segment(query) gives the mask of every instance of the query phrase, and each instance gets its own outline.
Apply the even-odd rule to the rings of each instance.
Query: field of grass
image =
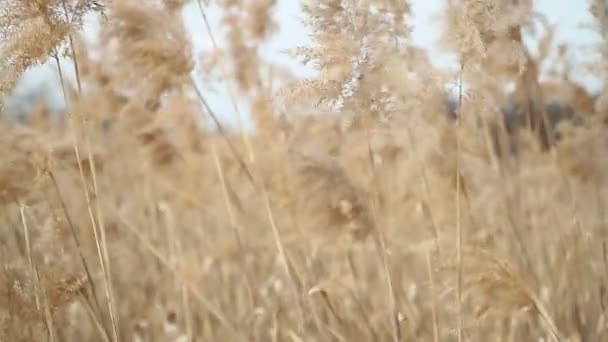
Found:
[[[608,91],[591,95],[564,73],[547,82],[538,74],[548,54],[561,51],[566,64],[568,48],[554,46],[551,26],[537,34],[538,55],[532,55],[520,36],[533,24],[542,25],[544,17],[531,11],[531,0],[476,0],[446,1],[442,47],[458,56],[462,67],[455,74],[434,67],[425,52],[410,44],[408,1],[308,0],[303,8],[313,43],[290,51],[293,57],[313,63],[318,72],[312,79],[298,80],[264,62],[258,49],[277,29],[272,20],[273,0],[216,1],[222,9],[225,38],[210,29],[200,33],[228,43],[196,56],[180,19],[184,0],[3,0],[0,4],[0,89],[8,92],[24,71],[41,62],[56,63],[67,105],[66,117],[52,117],[44,106],[37,106],[22,122],[0,121],[0,342],[41,341],[279,341],[302,342],[341,341],[608,341],[608,130]],[[234,99],[248,99],[249,107],[235,106],[233,113],[216,113],[206,100],[210,90],[194,82],[194,76],[224,81]],[[586,3],[596,20],[594,27],[604,38],[608,32],[608,4],[603,0]],[[86,42],[81,35],[84,16],[98,16],[102,26],[96,43]],[[608,42],[597,47],[596,75],[608,76]],[[553,124],[546,103],[572,109],[574,116]],[[241,123],[249,112],[256,128],[228,127],[218,119],[233,116]],[[447,114],[445,83],[457,82],[451,116]],[[206,1],[198,1],[202,21],[206,18]],[[61,58],[72,60],[68,72]]]

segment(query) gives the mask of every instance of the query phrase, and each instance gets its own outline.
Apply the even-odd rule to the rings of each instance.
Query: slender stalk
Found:
[[[406,130],[409,143],[418,161],[421,166],[421,173],[424,189],[425,196],[424,209],[428,211],[428,213],[431,223],[433,229],[433,233],[435,241],[435,246],[439,254],[440,252],[440,246],[439,242],[441,233],[439,230],[439,227],[432,209],[430,206],[431,200],[430,193],[431,195],[431,189],[430,184],[428,178],[428,173],[426,165],[426,161],[422,157],[415,141],[412,129],[410,123],[406,121]]]
[[[189,293],[187,287],[183,284],[179,284],[181,295],[182,303],[184,318],[184,322],[186,333],[187,341],[193,341],[193,326],[192,311],[189,297]],[[181,242],[178,248],[180,254],[181,264],[184,265],[184,257],[182,251]]]
[[[201,102],[207,114],[211,117],[215,124],[218,130],[228,145],[237,161],[245,172],[252,185],[257,189],[257,186],[255,181],[253,175],[242,157],[230,139],[228,135],[223,126],[209,105],[196,83],[194,79],[191,76],[190,81],[192,86],[197,96]]]
[[[96,328],[99,332],[102,337],[104,342],[111,342],[108,332],[105,329],[100,319],[96,314],[88,298],[84,294],[84,292],[81,292],[80,296],[83,301],[84,305],[83,305],[88,314],[91,318]]]
[[[163,254],[160,250],[153,245],[122,213],[119,213],[119,217],[126,227],[160,263],[163,266],[182,282],[193,296],[196,299],[204,306],[211,315],[215,317],[220,324],[224,326],[238,338],[238,340],[247,341],[248,339],[234,327],[231,320],[226,317],[200,290],[200,286],[194,284],[188,279],[181,274]]]
[[[39,292],[39,285],[37,281],[35,281],[35,271],[33,263],[31,246],[30,241],[29,231],[25,214],[25,205],[19,205],[21,221],[24,232],[25,246],[32,279],[34,279],[35,293],[35,297],[36,309],[40,311],[40,299],[38,294]]]
[[[299,299],[300,297],[300,293],[294,270],[286,253],[283,241],[280,233],[275,221],[274,215],[271,206],[269,197],[266,189],[264,188],[262,194],[267,215],[272,230],[273,236],[280,260],[290,280],[295,297],[298,299],[298,313],[300,318],[300,322],[303,322],[304,313]]]
[[[426,256],[427,268],[429,278],[431,295],[431,309],[433,328],[433,342],[439,342],[439,326],[437,314],[437,305],[435,289],[435,284],[433,274],[433,270],[431,260],[431,254],[427,252]]]
[[[82,163],[80,150],[78,146],[77,130],[72,120],[68,120],[70,123],[70,127],[72,134],[73,145],[79,173],[82,188],[83,188],[87,205],[87,209],[93,232],[96,244],[97,252],[104,277],[104,288],[106,293],[108,308],[112,324],[114,341],[119,342],[118,337],[117,326],[114,313],[112,296],[109,284],[108,270],[106,268],[106,262],[107,258],[104,257],[102,250],[102,244],[97,221],[93,212],[93,206],[86,179],[84,172],[84,167]],[[62,86],[64,98],[68,111],[74,120],[73,114],[70,110],[70,103],[67,95],[66,86],[59,58],[55,55],[54,57]],[[93,169],[93,161],[89,158],[89,166]]]
[[[196,85],[193,79],[191,79],[194,88],[206,109],[209,114],[222,134],[240,163],[242,168],[246,170],[248,176],[253,184],[261,195],[263,199],[269,223],[271,227],[276,246],[281,260],[291,281],[296,298],[299,298],[299,292],[295,275],[289,260],[285,252],[284,244],[277,226],[275,220],[267,190],[262,183],[261,188],[257,187],[253,176],[242,159],[238,154],[220,125],[219,121],[203,97],[202,94]],[[241,138],[247,152],[248,160],[251,163],[255,163],[255,152],[250,140],[245,133],[242,116],[237,103],[235,95],[229,83],[228,85],[229,95],[239,122]],[[219,49],[218,48],[215,38],[210,26],[203,6],[200,0],[197,1],[207,32],[215,49]],[[227,80],[227,73],[222,65],[223,78]],[[303,309],[300,307],[301,316],[303,317]]]
[[[392,276],[389,267],[386,239],[382,231],[379,227],[379,224],[375,200],[377,197],[377,193],[376,196],[372,196],[369,201],[375,230],[375,245],[385,277],[388,295],[389,306],[391,311],[391,315],[392,337],[395,342],[401,341],[401,332],[398,319],[398,313]],[[370,167],[375,191],[379,193],[380,189],[379,180],[374,162],[374,157],[371,145],[371,132],[367,118],[363,118],[365,129],[368,157]]]
[[[56,340],[54,325],[47,293],[44,289],[41,292],[43,298],[44,306],[44,312],[45,322],[48,334],[49,342],[55,342]],[[41,282],[40,276],[36,267],[34,270],[36,281],[41,289],[44,287],[40,286]]]
[[[193,78],[191,76],[190,80],[193,88],[207,113],[208,113],[216,125],[220,133],[228,145],[241,167],[246,173],[247,176],[255,190],[260,194],[264,202],[266,212],[272,231],[275,244],[282,262],[285,266],[286,272],[290,280],[296,298],[300,298],[296,277],[289,260],[285,252],[284,244],[283,242],[276,224],[266,187],[264,185],[258,186],[252,173],[247,165],[229,138],[222,125],[204,97]],[[255,162],[255,157],[253,154],[250,158],[250,162]],[[303,318],[303,309],[300,307],[301,312]],[[250,153],[254,153],[252,149]]]
[[[255,299],[250,272],[249,272],[246,264],[243,259],[247,255],[244,243],[239,230],[239,226],[231,203],[222,165],[217,152],[215,144],[211,141],[211,147],[214,161],[219,180],[222,187],[222,192],[224,201],[230,222],[230,224],[233,230],[238,247],[241,252],[242,258],[239,258],[241,262],[241,266],[245,276],[247,284],[247,288],[250,299],[251,309],[255,306]]]
[[[100,305],[99,305],[96,286],[93,280],[92,274],[84,256],[83,249],[82,245],[76,231],[76,228],[68,211],[67,206],[56,179],[52,171],[48,171],[48,175],[55,190],[59,198],[60,203],[69,227],[71,233],[73,237],[84,269],[92,289],[92,296],[96,306],[96,310],[100,310]]]
[[[464,63],[462,61],[459,79],[459,106],[457,119],[456,138],[457,142],[456,161],[456,219],[457,247],[457,266],[458,270],[457,281],[457,330],[458,342],[463,342],[463,336],[462,301],[463,283],[462,241],[463,235],[461,221],[461,207],[460,203],[461,193],[461,176],[460,178],[461,162],[460,158],[461,152],[461,134],[462,118],[463,88],[463,83]]]
[[[93,194],[95,198],[95,213],[97,217],[97,225],[94,218],[91,204],[91,200],[85,180],[82,163],[80,159],[80,154],[78,150],[76,136],[76,131],[74,128],[74,145],[80,176],[85,193],[89,214],[92,224],[98,255],[104,278],[104,286],[108,302],[108,308],[112,325],[114,341],[119,342],[119,337],[115,312],[116,308],[112,286],[111,274],[109,256],[106,239],[105,228],[103,217],[99,203],[99,192],[95,162],[91,150],[91,144],[89,134],[87,134],[87,126],[83,124],[84,137],[88,163],[90,169],[93,185]],[[80,73],[79,63],[72,34],[70,33],[68,37],[79,97],[82,95],[82,85]],[[72,22],[69,18],[68,8],[65,0],[62,1],[66,22]],[[63,77],[61,77],[62,87],[68,110],[70,112],[66,93],[66,89]],[[55,56],[57,64],[60,64],[57,56]]]
[[[247,150],[249,161],[252,162],[255,160],[255,156],[252,145],[247,137],[245,132],[243,123],[242,114],[239,108],[235,93],[231,85],[227,80],[228,76],[225,65],[221,64],[220,66],[222,74],[222,78],[226,80],[229,96],[234,109],[237,116],[242,141]],[[218,46],[214,35],[208,20],[201,0],[197,0],[198,6],[204,21],[206,30],[210,38],[212,45],[215,50],[218,50]]]

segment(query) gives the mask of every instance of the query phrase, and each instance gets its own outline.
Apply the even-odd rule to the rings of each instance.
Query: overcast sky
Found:
[[[537,10],[547,15],[550,23],[557,23],[557,41],[571,44],[571,53],[579,60],[591,59],[590,46],[600,38],[589,30],[584,28],[583,25],[592,23],[592,18],[588,11],[588,0],[535,0]],[[298,0],[278,0],[275,15],[280,25],[280,31],[264,46],[263,54],[266,59],[289,68],[302,78],[312,71],[292,60],[280,52],[288,48],[303,45],[308,42],[308,33],[301,23],[301,15]],[[444,55],[435,50],[440,27],[433,17],[438,14],[445,0],[412,0],[413,16],[411,24],[413,25],[413,42],[431,51],[430,56],[437,65],[444,67],[453,67],[453,59],[448,55]],[[51,64],[33,69],[26,73],[15,91],[15,95],[22,96],[36,88],[43,87],[49,92],[51,105],[62,106],[62,99],[59,95],[60,88],[56,86],[57,79],[55,69]],[[191,34],[196,51],[203,51],[212,47],[195,0],[184,9],[184,18],[188,29]],[[232,111],[225,89],[220,89],[219,93],[209,94],[210,102],[219,113],[228,113]],[[212,5],[207,13],[218,40],[221,44],[221,30],[218,25],[222,13]],[[601,81],[589,75],[578,74],[575,78],[582,81],[589,88],[596,91],[599,87]],[[89,35],[94,34],[94,28],[88,28]],[[228,119],[232,115],[224,115]]]

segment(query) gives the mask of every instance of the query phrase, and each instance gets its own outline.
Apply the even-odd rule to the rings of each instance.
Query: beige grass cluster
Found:
[[[319,69],[316,77],[295,81],[264,62],[258,51],[277,28],[273,20],[275,0],[220,1],[227,42],[208,26],[205,0],[196,5],[214,49],[194,56],[180,13],[188,1],[5,0],[0,11],[0,89],[10,89],[23,71],[43,61],[56,64],[69,110],[64,120],[53,120],[44,107],[36,107],[23,124],[0,123],[0,341],[566,341],[603,341],[608,339],[608,257],[606,91],[596,98],[566,76],[542,83],[538,72],[550,53],[567,49],[553,46],[553,29],[542,15],[532,12],[531,1],[489,0],[448,1],[445,10],[443,48],[458,55],[462,68],[455,74],[434,68],[425,52],[409,43],[411,9],[406,1],[362,1],[308,0],[303,6],[313,43],[288,52]],[[218,113],[206,102],[207,87],[193,82],[203,70],[219,74],[234,100],[234,112]],[[549,128],[544,103],[552,100],[574,108],[580,119]],[[498,109],[508,103],[518,104],[527,120],[518,130],[505,132]],[[86,43],[79,35],[85,15],[104,17],[97,43]],[[455,80],[459,89],[457,119],[448,120],[444,104],[444,84]],[[533,56],[521,38],[523,29],[539,23],[547,29],[537,39],[540,55]],[[599,0],[590,5],[599,34],[608,31],[608,7]],[[245,111],[251,112],[256,130],[228,129],[219,119],[232,115],[242,124]],[[602,41],[594,70],[608,76],[606,41]],[[77,82],[70,84],[59,61],[63,56],[72,60]],[[241,108],[239,97],[250,99],[250,108]],[[514,82],[515,92],[505,92],[505,83]]]

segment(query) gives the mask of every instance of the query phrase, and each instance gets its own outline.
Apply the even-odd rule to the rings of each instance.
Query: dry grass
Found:
[[[214,47],[203,56],[194,56],[179,13],[186,1],[8,0],[0,11],[0,72],[3,89],[10,89],[23,71],[46,60],[56,64],[68,106],[68,116],[53,121],[44,107],[36,107],[25,124],[0,123],[0,341],[603,341],[608,339],[607,177],[606,90],[596,99],[567,76],[542,83],[538,73],[553,45],[553,28],[530,9],[531,1],[468,0],[447,2],[443,47],[458,56],[462,67],[455,75],[433,67],[424,52],[409,43],[409,7],[405,1],[308,1],[304,8],[313,36],[312,44],[289,52],[319,69],[315,78],[295,81],[274,71],[257,52],[277,28],[272,19],[274,1],[221,1],[228,42],[225,50],[216,45],[220,35],[206,26]],[[207,88],[194,84],[198,61],[211,73],[216,67],[234,98],[249,98],[255,131],[246,130],[236,101],[233,113],[215,113],[206,100]],[[521,40],[521,30],[539,20],[549,30],[537,39],[541,55],[533,56]],[[86,43],[79,34],[85,14],[104,17],[98,44]],[[456,80],[460,91],[452,120],[447,116],[443,83]],[[608,31],[608,7],[599,0],[590,7],[600,33]],[[554,125],[549,102],[571,107],[577,116]],[[602,42],[594,69],[608,76],[607,41]],[[77,82],[69,84],[58,60],[71,58]],[[221,124],[219,115],[235,115],[242,126],[232,131]],[[512,104],[517,110],[514,120],[502,122],[499,108]],[[206,2],[198,1],[202,21],[206,19]],[[503,90],[507,81],[517,85],[512,93]]]

